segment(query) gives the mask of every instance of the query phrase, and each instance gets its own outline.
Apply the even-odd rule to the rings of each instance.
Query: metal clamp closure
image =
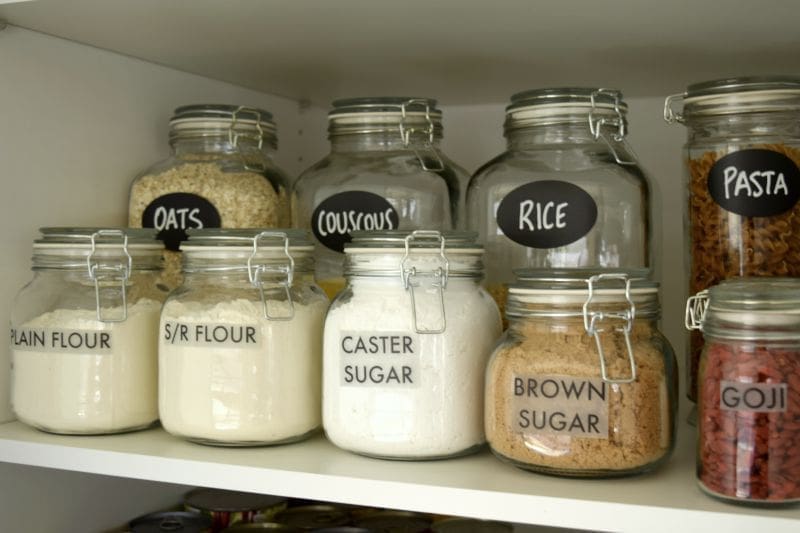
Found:
[[[680,123],[684,123],[684,114],[675,111],[673,104],[678,101],[683,101],[687,95],[684,92],[667,96],[665,100],[663,113],[664,119],[668,124]]]
[[[289,249],[289,236],[283,232],[264,231],[253,237],[253,250],[247,261],[248,278],[251,284],[260,291],[264,317],[270,320],[288,321],[294,318],[295,310],[290,290],[293,282],[294,270],[294,260]],[[283,246],[283,252],[287,260],[285,263],[256,263],[256,257],[263,239],[280,239]],[[288,304],[288,310],[284,313],[274,313],[270,311],[270,302],[284,298]]]
[[[127,321],[127,285],[132,268],[132,258],[128,250],[128,236],[121,230],[99,230],[91,235],[91,249],[87,259],[87,267],[90,279],[94,282],[96,303],[96,316],[98,321],[108,323]],[[99,237],[119,237],[121,253],[123,260],[114,262],[110,261],[104,262],[95,257],[97,250],[97,241]],[[108,311],[118,307],[122,311],[118,314],[113,314]],[[105,311],[103,305],[104,301],[107,305]]]
[[[592,92],[590,96],[591,107],[588,117],[590,131],[595,140],[602,139],[608,147],[617,163],[623,165],[637,165],[636,161],[631,148],[626,139],[627,131],[627,125],[621,109],[621,94],[618,90],[600,88]],[[597,108],[596,98],[602,95],[609,96],[614,99],[614,107],[615,117],[602,116],[596,117]],[[609,128],[616,128],[616,132],[609,134],[605,131]]]
[[[446,328],[444,293],[449,277],[449,261],[445,253],[446,239],[439,231],[417,230],[408,235],[405,239],[405,252],[400,264],[400,275],[403,286],[410,294],[413,325],[416,333],[423,334],[436,334],[443,333]],[[410,255],[410,248],[414,240],[435,240],[439,245],[438,259],[440,264],[434,268],[421,270],[414,266],[409,267]],[[420,298],[415,292],[421,288],[424,294],[426,288],[431,288],[436,294],[439,313],[438,327],[424,327],[420,325],[419,317],[422,313],[417,309]],[[423,282],[426,278],[430,280],[426,286]]]
[[[422,133],[427,135],[427,141],[424,145],[424,151],[414,147],[411,148],[419,161],[423,170],[433,172],[439,172],[444,170],[444,164],[439,154],[433,145],[435,127],[430,114],[430,107],[427,101],[423,99],[410,99],[400,105],[401,117],[399,124],[399,131],[404,147],[409,148],[412,133]],[[408,114],[408,107],[415,104],[420,104],[424,106],[425,112],[426,127],[421,130],[407,125]],[[432,159],[434,164],[429,166],[428,159]]]
[[[262,126],[261,113],[258,109],[245,106],[240,106],[232,113],[231,122],[228,131],[228,135],[229,143],[236,149],[245,170],[260,173],[265,171],[266,167],[266,163],[261,152],[264,141],[264,131]],[[247,133],[235,130],[242,111],[256,116],[256,125],[257,134]],[[252,154],[246,155],[243,147],[239,142],[240,138],[256,140],[257,144],[258,164],[253,165],[248,162],[248,158],[253,159]]]
[[[688,298],[685,311],[685,327],[689,330],[701,330],[709,303],[708,290],[703,290]]]
[[[636,367],[630,335],[635,317],[636,309],[631,294],[631,279],[625,274],[617,274],[611,273],[595,275],[586,280],[588,285],[588,297],[583,306],[583,313],[584,327],[588,335],[595,339],[600,362],[602,380],[607,383],[616,384],[632,383],[637,379]],[[602,323],[609,320],[623,321],[623,327],[613,327],[614,332],[623,334],[627,351],[630,370],[630,375],[626,378],[610,378],[608,374],[605,356],[601,341],[600,334],[608,330],[601,327]],[[627,303],[627,309],[613,312],[605,311],[591,311],[591,304],[595,294],[595,283],[605,280],[619,280],[625,284],[625,299]]]

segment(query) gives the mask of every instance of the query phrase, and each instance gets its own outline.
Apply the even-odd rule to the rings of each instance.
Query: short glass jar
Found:
[[[159,310],[167,292],[155,285],[162,265],[163,244],[155,239],[155,231],[148,230],[82,228],[42,228],[40,238],[33,243],[33,279],[16,295],[11,314],[12,406],[18,420],[44,431],[67,434],[109,434],[145,428],[157,421],[157,342]]]
[[[690,273],[689,292],[695,294],[729,278],[745,276],[800,276],[800,146],[800,77],[766,76],[723,79],[690,85],[684,93],[668,97],[665,103],[664,117],[669,123],[679,122],[687,125],[687,141],[684,147],[685,179],[687,193],[686,256]],[[687,371],[687,392],[690,399],[695,400],[698,386],[697,376],[702,340],[700,332],[695,330],[691,335]],[[677,112],[678,101],[683,103],[683,109]]]
[[[650,268],[653,260],[649,183],[627,143],[627,106],[618,90],[592,88],[551,88],[526,91],[513,95],[506,110],[505,131],[507,150],[477,170],[471,179],[467,193],[467,229],[476,230],[492,261],[487,264],[486,285],[502,309],[506,296],[506,285],[514,280],[513,270],[521,268]]]
[[[687,327],[701,331],[705,341],[699,365],[697,474],[700,487],[711,496],[730,501],[749,503],[784,503],[800,501],[800,400],[800,279],[763,277],[726,280],[690,298],[687,304]]]
[[[199,443],[230,446],[245,446],[274,444],[300,440],[320,427],[322,327],[328,301],[322,290],[314,284],[312,246],[305,232],[296,230],[238,229],[189,230],[189,239],[181,247],[184,258],[184,283],[170,294],[162,309],[159,344],[159,410],[163,427],[170,433]]]
[[[331,153],[302,173],[294,184],[292,199],[293,226],[311,230],[315,238],[316,279],[332,298],[343,286],[343,250],[353,231],[370,230],[413,230],[417,229],[446,230],[457,228],[462,218],[463,196],[467,173],[441,152],[442,114],[433,99],[400,97],[375,97],[336,100],[328,116]]]
[[[510,286],[507,310],[509,328],[492,355],[486,374],[485,419],[487,440],[493,452],[500,458],[522,468],[541,473],[578,477],[608,477],[640,473],[654,468],[666,461],[674,447],[677,400],[676,361],[671,346],[656,326],[660,311],[657,283],[634,278],[635,273],[585,271],[522,271],[516,284]]]
[[[501,330],[499,313],[490,296],[481,287],[483,251],[472,234],[419,230],[411,232],[357,232],[345,248],[347,285],[334,302],[325,320],[323,382],[323,425],[329,439],[339,447],[368,456],[393,459],[435,459],[473,452],[485,442],[482,420],[483,376],[488,355]]]
[[[151,166],[135,179],[130,189],[128,214],[130,227],[156,228],[167,247],[165,273],[165,281],[172,289],[180,283],[180,257],[177,253],[180,242],[186,238],[186,230],[192,228],[275,228],[288,227],[290,223],[289,180],[283,171],[278,168],[273,159],[277,144],[276,126],[271,113],[265,110],[235,105],[202,104],[177,107],[169,123],[169,141],[172,151],[170,157]]]

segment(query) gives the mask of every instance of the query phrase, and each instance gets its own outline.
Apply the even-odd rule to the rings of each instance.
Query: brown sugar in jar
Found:
[[[685,153],[687,189],[689,291],[693,295],[727,279],[745,276],[800,276],[800,125],[800,78],[771,76],[718,80],[691,85],[684,94],[668,97],[664,115],[668,122],[684,122],[689,130]],[[691,400],[696,400],[698,367],[704,337],[692,331],[687,362],[687,394]],[[684,106],[681,113],[672,110],[672,102],[682,98]]]
[[[634,474],[655,468],[669,457],[674,444],[676,396],[674,353],[655,325],[659,312],[657,283],[606,274],[589,278],[554,282],[546,278],[510,286],[508,305],[509,330],[493,354],[487,371],[485,403],[485,429],[492,451],[501,458],[519,467],[537,472],[576,477],[604,477]]]

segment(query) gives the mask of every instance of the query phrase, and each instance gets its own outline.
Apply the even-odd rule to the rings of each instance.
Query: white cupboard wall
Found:
[[[323,67],[319,73],[300,72],[286,84],[276,81],[275,90],[291,97],[277,96],[10,25],[0,32],[0,242],[4,250],[0,285],[0,323],[8,324],[12,296],[30,277],[31,242],[42,225],[125,225],[129,183],[140,170],[168,154],[167,122],[174,107],[188,102],[240,103],[269,109],[276,117],[279,139],[278,164],[293,176],[327,153],[326,127],[327,93],[344,96]],[[0,531],[99,531],[119,524],[120,520],[173,501],[191,484],[203,479],[180,469],[213,462],[214,451],[188,449],[186,465],[182,467],[184,448],[163,437],[137,448],[83,454],[79,440],[69,439],[62,449],[50,437],[31,437],[31,444],[0,445]],[[684,529],[694,531],[725,523],[729,530],[757,526],[769,513],[750,513],[707,501],[693,486],[690,430],[682,421],[680,429],[685,434],[675,460],[681,464],[664,474],[664,524],[642,511],[661,507],[641,491],[660,491],[659,481],[634,480],[622,486],[621,496],[580,481],[544,479],[513,471],[495,480],[493,471],[508,468],[487,458],[468,460],[464,480],[437,479],[442,486],[429,494],[443,494],[451,501],[440,503],[426,499],[427,491],[398,497],[396,508],[445,512],[465,509],[464,514],[501,519],[504,512],[515,521],[612,530],[637,530],[632,524],[645,524],[655,532],[671,527],[669,520],[691,519]],[[661,117],[664,96],[685,86],[665,73],[636,87],[629,101],[630,142],[652,180],[657,273],[662,282],[663,328],[682,360],[684,283],[683,204],[681,148],[686,134],[682,127],[665,125]],[[494,101],[486,101],[487,87],[475,87],[475,102],[469,99],[471,77],[456,73],[470,58],[462,56],[460,66],[452,66],[451,86],[440,82],[441,94],[421,94],[407,78],[397,80],[400,92],[439,98],[444,112],[444,152],[471,171],[503,149],[502,127],[504,102],[513,92],[537,86],[535,73],[522,71]],[[358,490],[339,499],[372,502],[373,471],[376,502],[387,503],[380,494],[414,482],[404,466],[342,456],[315,442],[299,460],[287,452],[289,495],[337,495],[335,488],[319,488],[316,476],[342,476],[341,471],[353,468],[352,486]],[[248,450],[230,475],[216,470],[207,478],[221,487],[258,490],[265,485],[247,475],[258,474],[258,451]],[[0,422],[12,419],[8,403],[9,359],[7,344],[0,344]],[[612,65],[610,79],[591,71],[583,83],[589,85],[632,80],[620,70],[637,68],[636,60]],[[488,511],[457,503],[499,490],[498,501],[508,501],[508,508]],[[800,522],[800,512],[787,510],[772,515],[771,525],[788,531]],[[430,463],[408,467],[423,478],[450,475],[449,467]],[[317,469],[299,485],[290,472],[306,459]],[[745,65],[786,67],[773,57],[758,65],[756,52],[745,54]],[[177,474],[152,470],[162,449]],[[130,49],[146,49],[149,36],[132,29]],[[208,62],[223,66],[230,43],[222,43],[218,54],[209,54]],[[0,441],[25,432],[9,423],[7,433],[0,424]],[[421,76],[437,68],[435,61],[419,59]],[[323,31],[312,7],[305,6],[306,15],[316,30]],[[311,88],[307,94],[292,94],[290,85],[306,82]],[[362,73],[391,79],[391,67]],[[201,65],[204,57],[182,57],[188,67]],[[71,459],[38,459],[36,454],[61,454]],[[643,39],[648,30],[636,27],[630,39]],[[545,74],[551,78],[561,72],[550,62]],[[64,27],[80,27],[81,20],[63,20]],[[81,472],[113,472],[121,478]],[[231,57],[232,71],[243,59]],[[528,478],[535,498],[526,496]],[[640,62],[652,60],[650,54],[639,54]],[[728,74],[748,74],[746,66]],[[702,69],[688,70],[704,80]],[[367,81],[365,91],[382,84]],[[219,463],[237,462],[226,454]],[[380,27],[368,31],[379,40]],[[331,57],[329,69],[336,68],[337,58]],[[319,76],[320,90],[314,88],[314,76]],[[323,10],[327,15],[336,9],[329,4]],[[542,504],[542,511],[522,508]],[[484,69],[488,60],[475,56]],[[469,488],[486,485],[485,493]],[[459,42],[468,48],[469,34]],[[576,509],[573,497],[584,498]],[[105,38],[101,27],[94,38]],[[246,53],[271,53],[268,49]],[[127,463],[115,469],[115,461]]]

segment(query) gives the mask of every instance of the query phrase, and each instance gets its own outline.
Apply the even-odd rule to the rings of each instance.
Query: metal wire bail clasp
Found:
[[[412,133],[423,133],[427,135],[427,141],[424,146],[425,150],[420,150],[415,147],[411,148],[419,161],[423,170],[433,172],[444,171],[444,164],[439,154],[433,145],[435,127],[430,114],[430,107],[427,100],[421,99],[411,99],[404,102],[400,105],[401,117],[399,124],[399,131],[404,147],[409,148]],[[415,104],[419,104],[424,105],[426,125],[425,129],[419,130],[407,124],[408,114],[408,107]],[[427,159],[424,155],[428,155],[433,161],[433,166],[429,165]]]
[[[96,316],[98,321],[107,323],[116,322],[124,322],[127,318],[127,285],[132,267],[132,258],[128,250],[128,237],[123,230],[99,230],[91,235],[91,250],[87,258],[87,266],[90,278],[94,282],[96,302]],[[122,257],[122,261],[114,261],[108,260],[104,262],[96,256],[97,248],[97,240],[101,237],[118,237]],[[120,313],[114,314],[109,311],[119,307]],[[105,310],[103,304],[104,300],[108,304]],[[119,287],[119,293],[114,289]]]
[[[444,296],[444,291],[447,285],[449,274],[449,261],[445,253],[446,239],[439,231],[417,230],[408,235],[405,239],[405,253],[400,263],[400,274],[403,287],[409,292],[411,300],[412,318],[415,332],[421,334],[436,334],[443,333],[446,328],[446,322]],[[439,327],[426,328],[419,325],[419,318],[422,313],[417,311],[417,303],[419,298],[415,291],[422,286],[421,281],[425,278],[431,278],[430,286],[436,293],[440,314]],[[410,248],[414,240],[420,241],[425,240],[435,240],[439,245],[439,251],[438,258],[441,264],[429,270],[421,270],[414,266],[409,267],[410,257]]]
[[[631,279],[625,274],[610,273],[595,275],[587,280],[588,288],[588,297],[583,306],[583,313],[584,327],[587,333],[595,339],[599,357],[601,370],[601,376],[604,382],[614,384],[624,384],[636,381],[636,366],[630,336],[636,310],[631,294]],[[626,378],[610,378],[608,374],[605,356],[599,335],[607,330],[599,326],[609,319],[623,321],[624,326],[613,328],[613,332],[622,333],[625,341],[630,369],[630,376]],[[591,304],[595,294],[595,283],[605,280],[619,280],[625,284],[625,298],[628,306],[625,310],[616,312],[602,311],[591,311]]]
[[[621,107],[621,94],[619,90],[601,88],[592,92],[590,96],[591,106],[588,119],[590,131],[595,140],[602,139],[608,147],[617,163],[623,165],[637,165],[632,149],[626,140],[627,126]],[[596,98],[602,95],[609,96],[614,99],[614,107],[615,117],[597,116]],[[605,131],[607,127],[616,128],[616,132],[610,135]],[[619,150],[619,146],[614,144],[622,145],[623,150]]]
[[[685,314],[685,327],[689,330],[701,330],[709,303],[708,290],[703,290],[692,296],[687,299]]]
[[[293,282],[294,270],[294,260],[289,249],[289,236],[283,232],[264,231],[253,237],[253,250],[247,262],[248,275],[250,283],[260,291],[264,317],[270,320],[288,321],[294,318],[295,310],[290,290]],[[261,241],[267,239],[278,239],[282,242],[283,252],[287,260],[285,263],[257,263],[256,259]],[[284,313],[271,313],[270,308],[270,301],[278,299],[268,297],[271,295],[281,297],[285,296],[288,308]],[[264,278],[269,276],[273,278],[265,281]]]
[[[266,168],[266,164],[261,153],[264,141],[264,131],[262,125],[261,112],[257,109],[245,106],[239,106],[232,114],[231,121],[228,132],[229,143],[236,149],[245,170],[260,173],[264,172]],[[252,165],[248,162],[248,158],[239,142],[240,137],[257,141],[258,155],[259,161],[257,165]],[[257,134],[247,133],[235,130],[243,111],[256,116],[256,125]],[[252,155],[248,157],[252,159]]]
[[[664,119],[668,124],[680,123],[684,123],[684,117],[682,113],[675,111],[674,103],[678,101],[683,101],[685,98],[685,93],[679,93],[667,96],[665,100],[663,113]]]

